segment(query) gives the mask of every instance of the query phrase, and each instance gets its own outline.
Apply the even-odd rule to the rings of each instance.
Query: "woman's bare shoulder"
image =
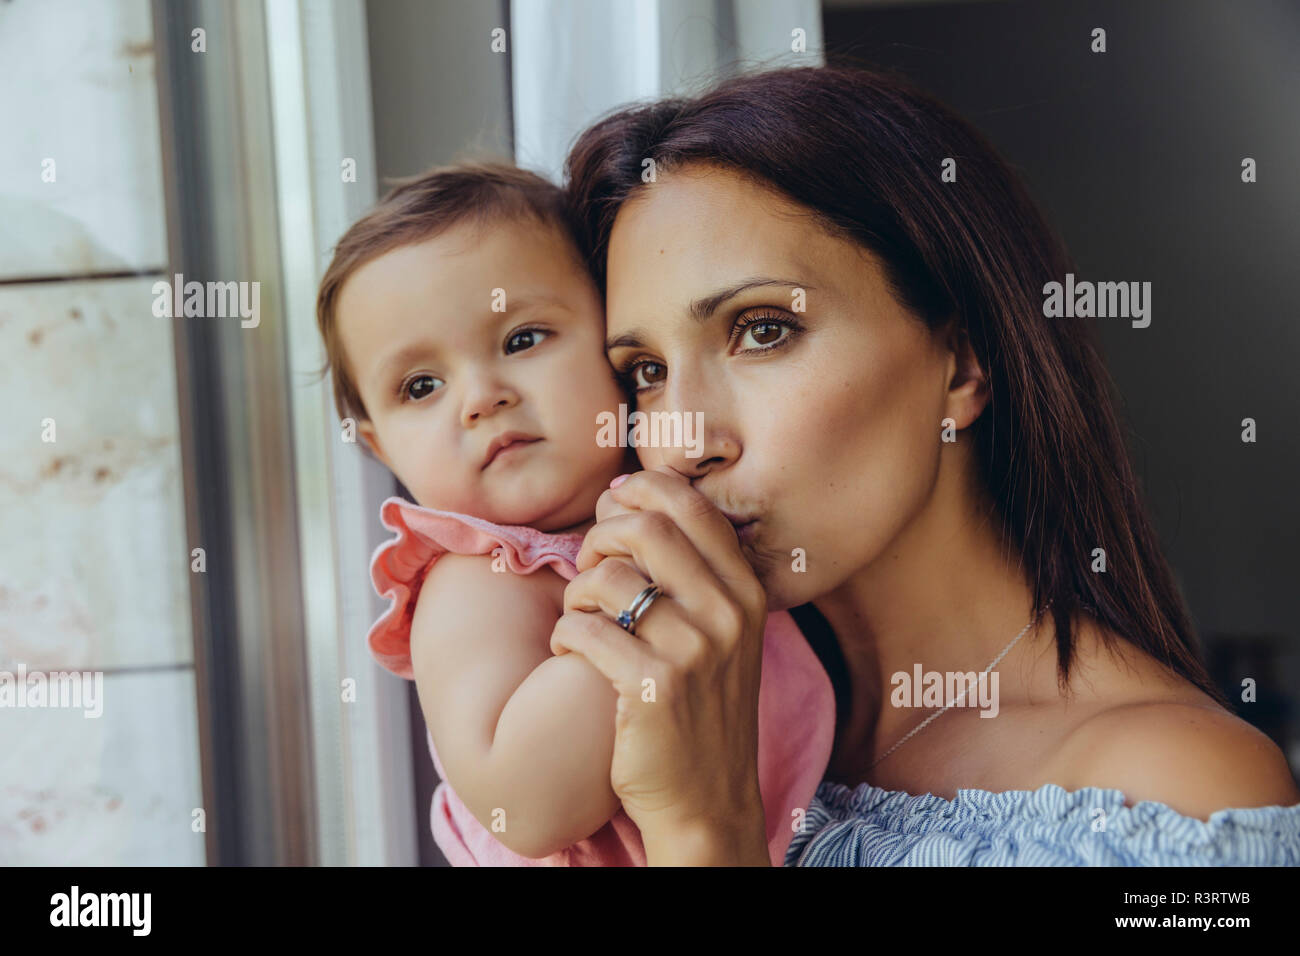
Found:
[[[1204,819],[1219,809],[1296,805],[1300,795],[1282,752],[1265,733],[1229,712],[1202,691],[1129,645],[1124,676],[1117,679],[1107,700],[1071,729],[1055,752],[1052,762],[1059,784],[1069,791],[1089,786],[1121,790],[1130,806],[1145,800],[1161,802],[1184,815]]]

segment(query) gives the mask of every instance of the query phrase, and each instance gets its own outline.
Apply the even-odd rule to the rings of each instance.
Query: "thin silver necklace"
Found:
[[[868,769],[872,769],[878,764],[894,753],[901,746],[952,707],[963,701],[971,684],[968,683],[959,697],[931,715],[892,746],[882,755],[869,765]],[[1034,625],[1041,616],[1041,612],[1034,616],[1021,632],[1014,637],[984,670],[981,679],[985,679],[989,673],[1005,656],[1014,646]],[[1044,606],[1044,612],[1051,606],[1051,600]]]

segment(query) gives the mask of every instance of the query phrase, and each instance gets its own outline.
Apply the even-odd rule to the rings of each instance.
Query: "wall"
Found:
[[[102,671],[102,716],[89,717],[74,709],[0,707],[0,864],[187,865],[204,863],[204,836],[191,830],[192,810],[202,805],[189,610],[189,548],[185,538],[171,324],[152,315],[152,284],[165,271],[165,233],[150,10],[147,0],[18,2],[0,4],[0,60],[11,80],[0,87],[0,323],[0,397],[10,423],[0,434],[0,669]]]

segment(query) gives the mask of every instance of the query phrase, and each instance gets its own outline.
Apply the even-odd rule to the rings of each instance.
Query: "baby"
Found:
[[[597,440],[602,412],[615,414],[628,397],[605,358],[603,302],[571,237],[563,191],[541,177],[505,164],[477,163],[438,168],[399,185],[341,237],[319,291],[318,314],[340,418],[353,420],[367,447],[393,472],[417,503],[391,496],[381,505],[381,522],[396,534],[371,557],[371,582],[392,604],[367,634],[371,654],[387,670],[415,682],[429,732],[429,747],[440,779],[431,811],[433,836],[452,865],[645,865],[645,849],[610,784],[617,693],[581,654],[551,655],[548,645],[584,534],[595,522],[596,500],[614,477],[638,468],[633,449]],[[759,775],[772,862],[779,865],[829,760],[835,717],[830,680],[790,616],[782,611],[767,619],[759,705]]]

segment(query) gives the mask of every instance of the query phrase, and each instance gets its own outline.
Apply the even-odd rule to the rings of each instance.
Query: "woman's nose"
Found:
[[[665,464],[689,479],[697,479],[714,470],[728,466],[739,457],[739,445],[731,438],[705,426],[701,435],[698,425],[684,427],[685,436],[671,444],[651,449],[652,455],[643,455],[643,460],[652,467],[656,464]],[[692,436],[690,430],[693,426],[696,430]]]
[[[650,412],[649,430],[651,435],[659,440],[659,447],[650,449],[655,460],[649,465],[666,464],[685,476],[694,479],[720,467],[725,467],[740,456],[740,444],[724,408],[700,395],[685,396],[671,391],[665,397],[669,400]],[[642,453],[642,460],[647,462],[651,456]],[[663,414],[663,418],[656,422],[655,414]]]

